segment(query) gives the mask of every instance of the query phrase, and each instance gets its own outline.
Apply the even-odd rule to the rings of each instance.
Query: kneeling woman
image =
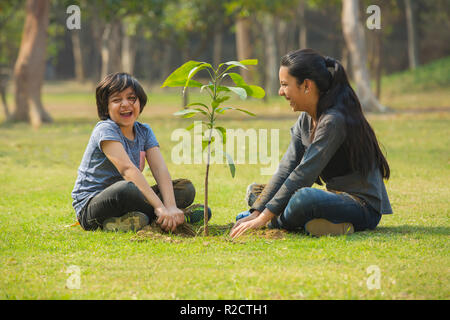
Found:
[[[285,97],[294,111],[304,111],[291,129],[291,142],[279,165],[278,169],[267,185],[262,186],[262,190],[249,211],[251,214],[237,221],[231,232],[231,237],[236,238],[247,230],[260,228],[269,223],[269,228],[281,228],[289,230],[303,229],[311,235],[336,235],[376,228],[383,214],[390,214],[392,211],[383,180],[389,178],[390,172],[389,166],[381,151],[373,130],[365,118],[358,98],[348,82],[347,76],[341,64],[332,58],[323,56],[310,49],[302,49],[288,54],[282,58],[279,72],[280,86],[279,94]],[[310,187],[315,182],[322,185],[322,181],[326,183],[327,191]]]

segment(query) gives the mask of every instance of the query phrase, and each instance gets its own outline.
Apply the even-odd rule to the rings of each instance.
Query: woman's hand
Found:
[[[235,225],[231,231],[230,235],[233,240],[241,235],[246,231],[252,229],[258,229],[264,227],[271,219],[275,217],[275,215],[267,209],[266,209],[260,214],[254,218]]]
[[[232,228],[231,230],[233,230],[238,226],[243,223],[254,219],[258,217],[261,213],[260,211],[254,210],[250,215],[244,218],[238,220]]]
[[[176,227],[180,224],[184,222],[184,213],[179,209],[175,207],[165,208],[167,207],[158,207],[160,208],[155,208],[155,213],[158,218],[156,221],[156,223],[160,224],[161,228],[166,231],[175,231]]]

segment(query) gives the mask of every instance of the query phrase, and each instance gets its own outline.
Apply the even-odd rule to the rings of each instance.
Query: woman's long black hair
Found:
[[[381,171],[383,178],[389,179],[390,173],[390,169],[386,159],[381,151],[375,134],[372,128],[364,116],[359,99],[350,85],[345,71],[342,65],[333,58],[323,56],[311,49],[303,49],[301,50],[293,51],[282,57],[281,62],[281,66],[287,67],[289,74],[296,78],[299,85],[306,79],[314,81],[319,90],[319,99],[316,114],[319,124],[322,114],[328,109],[333,108],[339,111],[345,116],[347,133],[344,145],[352,170],[360,172],[363,176],[367,176],[368,172],[376,165]],[[314,137],[315,129],[314,127],[311,137]]]

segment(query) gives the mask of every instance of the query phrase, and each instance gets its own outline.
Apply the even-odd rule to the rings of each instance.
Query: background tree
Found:
[[[246,80],[266,87],[268,96],[277,94],[279,57],[292,50],[308,47],[341,60],[356,87],[366,110],[385,110],[369,96],[380,97],[381,76],[410,68],[410,59],[407,53],[416,51],[415,57],[423,64],[450,55],[450,43],[447,31],[450,27],[450,8],[447,0],[428,1],[424,0],[360,0],[354,2],[361,7],[350,14],[350,18],[343,19],[338,13],[348,1],[332,0],[224,0],[219,2],[215,0],[149,0],[145,1],[93,0],[61,0],[50,3],[43,68],[45,80],[65,80],[74,79],[82,83],[85,78],[97,84],[103,74],[116,71],[127,71],[152,85],[166,78],[172,69],[190,59],[213,62],[243,59],[249,56],[256,58],[261,62],[248,74],[242,73]],[[21,37],[26,15],[25,0],[3,0],[0,9],[0,62],[3,72],[1,89],[3,106],[10,100],[6,86],[13,78],[13,71],[21,45]],[[368,30],[356,19],[358,15],[367,16],[365,9],[372,4],[380,5],[382,15],[382,30]],[[79,5],[81,10],[81,31],[66,29],[67,7],[73,4]],[[15,119],[28,119],[31,115],[22,102],[21,107],[14,112]],[[356,37],[344,35],[344,26],[353,22],[363,31],[351,31]],[[51,119],[39,103],[34,103],[41,122]],[[414,26],[415,41],[408,40],[408,22],[412,19]],[[375,84],[375,96],[370,90],[368,84],[372,80]],[[3,107],[5,118],[11,115],[8,108]],[[407,14],[409,3],[412,7],[413,15]],[[23,97],[16,96],[17,101],[24,101]],[[364,44],[363,50],[354,43]],[[187,96],[182,105],[187,104]],[[212,37],[214,41],[206,41]]]
[[[405,10],[406,15],[407,33],[408,51],[409,65],[410,69],[415,69],[419,65],[418,48],[417,41],[418,41],[416,29],[415,18],[415,4],[410,0],[404,0]]]
[[[168,45],[172,46],[179,54],[183,61],[200,59],[211,43],[210,39],[213,38],[215,33],[220,32],[225,28],[226,23],[226,19],[223,15],[224,9],[223,5],[227,2],[219,2],[212,0],[195,0],[189,1],[175,0],[168,3],[164,12],[161,27],[158,31],[160,32],[160,38],[166,39],[170,39]],[[182,106],[188,105],[188,89],[186,89],[183,96]],[[218,48],[216,48],[216,54],[219,55]],[[217,46],[218,39],[214,39]]]
[[[227,11],[229,15],[233,17],[235,21],[236,47],[236,56],[239,61],[254,56],[263,62],[260,67],[260,71],[263,75],[261,83],[264,83],[267,95],[276,95],[278,91],[278,72],[280,55],[284,55],[287,51],[289,40],[288,34],[287,21],[295,19],[295,11],[285,9],[288,8],[296,8],[298,4],[298,0],[281,0],[277,1],[261,0],[234,0],[227,3]],[[251,74],[249,70],[241,70],[241,74],[246,81],[256,81],[255,77]],[[262,51],[255,50],[254,46],[256,35],[262,38]]]
[[[346,43],[350,53],[354,80],[356,84],[356,92],[361,102],[362,108],[366,111],[376,111],[381,112],[386,111],[386,107],[382,105],[371,91],[369,71],[367,67],[367,55],[364,31],[363,27],[359,20],[360,9],[358,0],[343,0],[342,5],[342,27]]]
[[[306,0],[300,0],[299,3],[297,11],[297,16],[299,31],[299,38],[298,36],[299,42],[299,47],[300,49],[307,48],[307,28],[305,12],[305,8],[307,4]]]
[[[21,44],[18,57],[14,68],[15,84],[15,94],[16,108],[10,119],[14,121],[30,121],[33,127],[38,127],[44,122],[52,122],[52,118],[44,108],[41,101],[41,89],[44,79],[46,50],[47,30],[49,19],[49,10],[50,4],[49,0],[27,0],[26,5],[26,15]]]
[[[23,27],[23,21],[24,11],[19,9],[25,4],[23,0],[18,1],[6,0],[2,4],[0,13],[0,94],[6,121],[9,121],[11,116],[8,103],[6,96],[7,92],[7,88],[13,73],[14,62],[19,49],[21,32]],[[19,42],[15,40],[19,38]]]

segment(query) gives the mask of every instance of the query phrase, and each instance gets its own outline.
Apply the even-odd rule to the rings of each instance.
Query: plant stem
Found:
[[[211,148],[212,131],[214,128],[214,121],[215,117],[214,116],[215,110],[213,109],[210,115],[210,132],[209,136],[208,143],[206,171],[205,180],[205,190],[204,213],[204,236],[208,236],[208,182],[210,162]],[[210,74],[213,81],[214,87],[213,96],[213,100],[217,100],[217,71],[214,72],[214,77]]]
[[[213,128],[211,128],[210,131],[208,143],[207,160],[206,168],[205,183],[205,193],[204,212],[204,236],[208,236],[208,181],[210,162],[211,144],[212,132]]]

